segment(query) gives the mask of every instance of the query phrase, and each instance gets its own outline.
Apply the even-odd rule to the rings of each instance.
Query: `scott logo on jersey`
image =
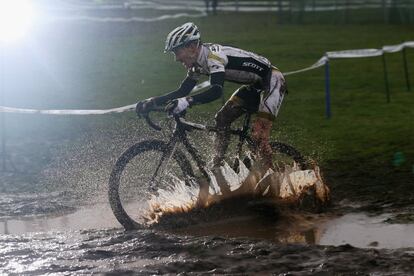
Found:
[[[255,69],[259,71],[263,71],[265,69],[256,64],[251,62],[246,62],[248,61],[242,63],[243,68],[244,67],[250,67]]]

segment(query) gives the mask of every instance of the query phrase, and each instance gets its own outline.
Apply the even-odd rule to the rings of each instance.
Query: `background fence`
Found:
[[[280,18],[280,23],[321,23],[333,21],[337,23],[357,23],[366,21],[390,23],[414,23],[414,1],[410,0],[272,0],[268,1],[240,0],[218,0],[218,4],[217,9],[223,11],[272,11],[277,12]],[[337,16],[324,16],[324,12],[331,12],[333,11],[337,12]],[[361,18],[360,10],[370,11],[369,15],[362,15],[366,18]],[[185,4],[194,1],[176,1]],[[207,0],[205,2],[213,2]]]
[[[95,8],[102,9],[117,9],[130,10],[146,8],[153,6],[180,9],[190,9],[208,13],[223,12],[273,12],[277,14],[278,22],[287,24],[291,23],[300,24],[318,23],[341,24],[379,23],[392,24],[410,24],[414,23],[414,0],[266,0],[165,0],[62,0],[58,1],[44,0],[38,0],[46,4],[60,8],[84,8],[91,9]],[[217,6],[214,6],[215,1]]]

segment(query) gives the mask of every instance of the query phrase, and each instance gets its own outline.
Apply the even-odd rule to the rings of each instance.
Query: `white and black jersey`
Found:
[[[241,84],[249,85],[258,90],[268,90],[269,88],[273,67],[268,59],[254,53],[233,47],[216,44],[205,43],[200,46],[200,51],[197,59],[192,68],[189,69],[186,77],[178,89],[167,94],[157,98],[156,103],[161,104],[173,99],[180,97],[187,96],[195,86],[199,80],[201,75],[206,75],[210,77],[211,88],[206,91],[192,96],[195,104],[200,104],[210,102],[221,97],[223,90],[224,81],[229,81]]]
[[[242,84],[252,84],[264,86],[269,77],[272,66],[269,60],[261,56],[254,53],[237,48],[228,46],[224,46],[217,44],[208,44],[206,43],[201,45],[201,49],[197,61],[188,73],[188,77],[198,80],[200,74],[206,75],[210,76],[215,73],[223,72],[225,80]]]

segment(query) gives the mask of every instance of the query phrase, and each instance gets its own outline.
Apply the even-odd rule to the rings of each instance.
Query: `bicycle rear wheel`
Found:
[[[299,167],[300,169],[304,170],[310,168],[309,163],[301,153],[292,146],[287,144],[275,141],[270,141],[270,145],[272,149],[272,160],[274,168],[282,168],[287,165],[292,167],[295,162]],[[242,157],[243,162],[249,170],[252,165],[252,161],[255,162],[247,155]],[[233,168],[237,173],[238,171],[239,164],[236,158],[236,162],[233,164]],[[254,149],[254,142],[251,140],[247,140],[248,144]]]
[[[306,159],[300,152],[293,147],[289,145],[283,143],[277,142],[270,142],[273,150],[273,162],[274,166],[283,167],[287,165],[292,166],[293,161],[298,165],[301,170],[315,170],[315,164]],[[302,192],[299,195],[296,202],[296,207],[311,212],[320,212],[326,208],[329,204],[330,199],[329,196],[329,190],[324,183],[320,183],[319,189],[321,189],[318,194],[316,185],[314,185],[306,189]],[[321,194],[320,193],[321,191],[325,191]]]
[[[297,150],[294,147],[287,144],[275,141],[271,141],[270,144],[272,148],[273,152],[273,159],[276,166],[291,165],[293,165],[293,161],[294,162],[299,166],[299,168],[303,170],[308,169],[309,165],[306,161],[305,157]]]
[[[190,176],[193,176],[193,171],[190,163],[186,157],[180,150],[176,149],[172,157],[168,158],[162,159],[163,154],[169,150],[166,142],[159,140],[147,140],[136,144],[127,149],[118,159],[112,170],[109,181],[109,189],[108,194],[111,207],[114,214],[117,219],[126,230],[138,229],[142,227],[142,212],[147,201],[146,194],[147,196],[151,184],[159,188],[169,186],[178,178],[183,181]],[[157,167],[159,167],[157,175],[154,175]]]

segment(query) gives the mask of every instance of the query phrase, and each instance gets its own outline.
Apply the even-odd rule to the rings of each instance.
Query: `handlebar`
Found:
[[[216,131],[215,127],[208,126],[201,124],[186,121],[183,116],[185,114],[180,114],[178,115],[173,115],[173,117],[177,124],[184,128],[185,130],[189,131],[193,129],[202,130],[212,131]],[[142,115],[149,126],[155,130],[159,131],[163,130],[162,129],[158,124],[154,123],[149,114],[151,112],[149,112]],[[161,112],[165,112],[163,108],[157,108],[150,111]]]
[[[160,107],[155,107],[157,108],[154,108],[150,111],[146,113],[142,114],[147,124],[152,128],[157,131],[161,131],[162,129],[159,125],[153,122],[150,117],[149,114],[151,111],[162,112],[164,112],[164,109]]]
[[[195,129],[198,130],[206,131],[211,132],[216,132],[220,131],[217,127],[213,126],[210,126],[192,122],[186,121],[184,117],[185,113],[180,114],[172,116],[176,122],[177,126],[181,129],[185,131],[190,131]],[[147,124],[152,128],[157,131],[161,131],[162,129],[159,125],[153,122],[149,115],[150,112],[149,112],[142,115],[145,119]],[[246,135],[247,130],[244,126],[243,128],[237,129],[230,129],[228,130],[230,134],[235,135]],[[159,107],[152,110],[150,111],[161,112],[165,112],[164,108]],[[250,115],[248,114],[248,118],[250,118]]]
[[[143,115],[144,118],[146,122],[149,126],[155,130],[160,131],[163,129],[158,125],[153,122],[149,116],[149,113],[147,113]]]

